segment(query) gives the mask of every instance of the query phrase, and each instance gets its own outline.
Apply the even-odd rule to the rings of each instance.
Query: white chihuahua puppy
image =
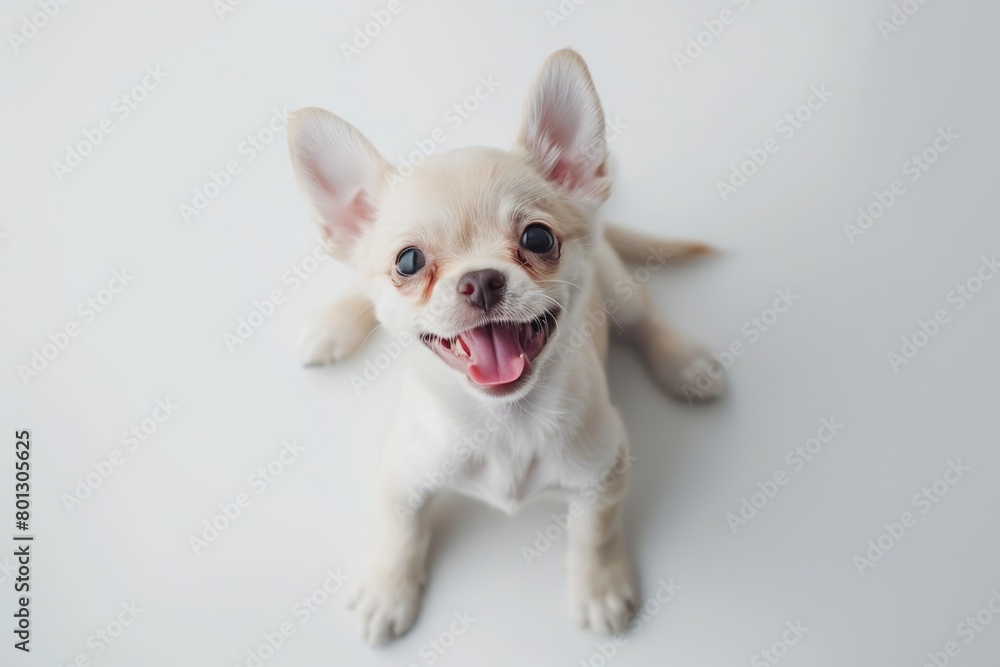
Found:
[[[584,61],[572,50],[561,50],[548,59],[532,89],[515,150],[464,148],[431,156],[404,180],[351,124],[326,111],[308,107],[291,115],[288,132],[293,167],[330,253],[356,268],[361,286],[317,320],[306,339],[307,362],[324,363],[350,358],[379,323],[406,345],[407,368],[400,406],[392,422],[377,486],[375,541],[351,598],[367,641],[378,644],[405,633],[414,623],[425,578],[425,559],[430,542],[427,503],[440,490],[451,489],[480,499],[509,513],[543,492],[555,492],[572,505],[574,518],[567,532],[569,587],[572,611],[581,624],[601,633],[622,631],[637,600],[618,516],[628,476],[628,436],[609,398],[605,372],[609,322],[638,348],[654,380],[669,394],[690,399],[712,399],[723,390],[722,372],[701,349],[687,342],[653,312],[649,299],[622,261],[648,262],[650,267],[710,251],[701,244],[653,239],[599,223],[594,214],[610,195],[603,111]]]

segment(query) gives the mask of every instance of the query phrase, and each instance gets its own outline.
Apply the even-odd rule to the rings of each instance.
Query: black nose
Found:
[[[457,289],[459,293],[466,296],[473,305],[485,311],[490,311],[502,298],[504,293],[506,280],[504,274],[494,269],[485,269],[468,272],[459,280]]]

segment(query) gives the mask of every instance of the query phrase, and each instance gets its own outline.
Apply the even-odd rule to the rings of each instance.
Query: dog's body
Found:
[[[352,598],[368,641],[381,642],[405,632],[415,620],[430,537],[425,507],[433,494],[446,487],[477,498],[509,513],[543,492],[556,492],[576,509],[568,534],[571,605],[580,623],[602,633],[623,630],[636,599],[618,517],[630,465],[627,434],[608,394],[604,367],[610,326],[636,345],[656,383],[673,395],[706,400],[722,391],[721,376],[703,353],[669,328],[651,309],[648,297],[626,269],[620,257],[649,262],[650,268],[707,251],[701,244],[657,241],[595,223],[594,215],[611,190],[605,172],[604,117],[583,61],[569,50],[556,53],[546,64],[532,94],[516,151],[470,148],[433,156],[402,180],[354,128],[326,111],[307,109],[294,113],[288,131],[293,162],[331,253],[348,260],[360,273],[362,287],[317,319],[306,341],[307,362],[323,363],[351,357],[379,322],[395,334],[412,337],[400,408],[391,427],[378,484],[375,545]]]

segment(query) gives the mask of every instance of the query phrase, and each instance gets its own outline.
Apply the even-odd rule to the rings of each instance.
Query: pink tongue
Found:
[[[509,383],[518,379],[524,371],[526,360],[521,346],[520,337],[522,325],[490,324],[463,333],[462,338],[468,347],[474,362],[468,369],[469,377],[478,384],[489,386]]]

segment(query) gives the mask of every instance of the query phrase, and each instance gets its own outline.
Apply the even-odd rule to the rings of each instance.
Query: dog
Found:
[[[310,324],[303,349],[307,365],[335,362],[352,357],[379,324],[404,343],[406,364],[399,409],[392,421],[377,482],[374,544],[349,599],[368,643],[384,643],[407,632],[417,617],[430,538],[427,506],[445,488],[477,498],[508,513],[543,493],[565,499],[576,511],[567,532],[569,592],[572,613],[581,625],[604,635],[625,630],[637,600],[619,516],[628,477],[629,441],[622,420],[610,401],[604,369],[611,329],[634,346],[654,380],[668,395],[702,401],[723,393],[722,368],[654,313],[648,294],[626,269],[626,262],[648,262],[651,267],[706,254],[712,249],[697,242],[657,239],[599,221],[596,214],[611,193],[603,111],[587,67],[576,51],[558,50],[545,63],[530,92],[516,145],[512,151],[472,146],[431,155],[404,179],[354,126],[325,110],[306,107],[290,115],[288,138],[295,179],[311,207],[326,250],[358,271],[358,287]]]

